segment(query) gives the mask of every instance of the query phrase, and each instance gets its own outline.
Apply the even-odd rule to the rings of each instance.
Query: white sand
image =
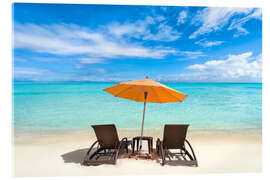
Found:
[[[168,165],[162,166],[154,160],[117,159],[117,165],[86,166],[81,166],[81,162],[90,144],[96,139],[89,134],[94,132],[78,131],[73,132],[51,133],[43,133],[15,134],[14,139],[14,174],[16,177],[43,176],[72,176],[95,175],[131,175],[154,174],[167,174],[196,173],[222,173],[261,172],[262,167],[261,162],[261,132],[240,133],[224,132],[189,132],[188,137],[195,151],[199,163],[199,167],[169,166]],[[138,134],[133,131],[121,131],[119,134],[120,138],[126,136],[130,138]],[[146,135],[152,134],[155,142],[156,137],[161,137],[161,132],[152,130],[146,131]]]

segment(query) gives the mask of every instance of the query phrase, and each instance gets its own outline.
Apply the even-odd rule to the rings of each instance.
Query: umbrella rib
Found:
[[[159,96],[155,89],[152,87],[151,87],[153,91],[153,93],[154,91],[156,95],[160,103],[161,103],[160,97]]]
[[[132,86],[131,86],[126,89],[122,91],[116,95],[115,96],[115,97],[119,97],[119,95],[120,95],[128,90],[132,88]]]
[[[135,87],[137,86],[131,86],[131,87],[140,93],[143,93],[144,91],[137,88]]]
[[[135,86],[131,86],[133,89],[140,93],[144,93],[144,91],[139,89]],[[139,96],[137,96],[136,101],[139,101]]]
[[[172,94],[164,88],[160,88],[162,89],[172,96],[173,97],[177,99],[177,100],[181,102],[183,101],[179,99],[179,98]]]

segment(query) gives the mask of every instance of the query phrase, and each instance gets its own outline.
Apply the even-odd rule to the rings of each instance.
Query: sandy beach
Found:
[[[138,160],[126,158],[119,158],[116,165],[109,165],[93,166],[87,167],[80,164],[86,152],[91,144],[95,139],[93,131],[74,131],[50,132],[14,133],[14,140],[13,156],[14,164],[14,177],[21,177],[50,176],[79,176],[102,175],[133,175],[156,174],[170,174],[193,173],[230,173],[253,172],[261,172],[262,167],[261,162],[261,131],[238,132],[222,131],[189,131],[187,137],[194,149],[199,163],[199,167],[169,166],[168,165],[162,166],[155,160]],[[119,137],[126,137],[131,138],[138,135],[139,130],[118,129]],[[155,143],[157,137],[162,137],[162,131],[153,129],[145,131],[145,135],[150,135],[154,137],[154,149]],[[144,144],[144,148],[146,151],[146,144]]]

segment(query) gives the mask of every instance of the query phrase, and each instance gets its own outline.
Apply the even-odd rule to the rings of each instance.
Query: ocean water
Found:
[[[141,128],[143,106],[143,102],[136,102],[120,98],[116,98],[102,90],[116,83],[13,83],[13,126],[15,131],[39,131],[72,130],[89,129],[91,125],[112,123],[116,124],[117,128]],[[154,103],[147,103],[146,107],[145,128],[163,128],[163,124],[176,123],[185,123],[190,124],[190,128],[196,130],[249,130],[251,129],[260,130],[262,125],[262,84],[199,83],[164,83],[168,86],[189,95],[182,103],[166,103],[162,104]]]

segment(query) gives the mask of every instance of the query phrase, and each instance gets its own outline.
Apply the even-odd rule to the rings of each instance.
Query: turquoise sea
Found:
[[[116,124],[118,128],[140,128],[142,119],[143,103],[137,102],[115,97],[102,90],[116,83],[86,82],[88,83],[13,83],[13,123],[15,131],[51,131],[60,130],[78,130],[89,129],[91,124],[103,124],[112,123]],[[146,109],[145,128],[160,128],[167,123],[189,123],[191,129],[206,130],[252,130],[250,129],[260,130],[262,125],[262,84],[210,83],[165,83],[165,85],[189,95],[182,103],[167,103],[163,104],[153,103],[148,103]]]

